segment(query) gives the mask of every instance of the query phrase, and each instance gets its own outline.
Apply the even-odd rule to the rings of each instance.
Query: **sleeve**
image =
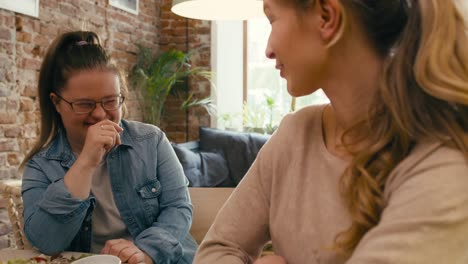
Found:
[[[272,138],[263,148],[247,173],[233,192],[216,217],[214,222],[197,251],[194,262],[198,264],[205,264],[218,263],[229,264],[252,263],[259,255],[266,242],[270,240],[269,225],[269,196],[271,185],[271,169],[272,165],[269,161],[271,157],[269,156],[273,149],[271,145]]]
[[[33,246],[37,248],[42,252],[48,255],[54,255],[66,249],[79,231],[82,224],[87,214],[88,209],[95,200],[91,197],[85,200],[81,200],[73,197],[69,192],[65,186],[62,178],[54,182],[51,182],[39,164],[32,160],[27,163],[24,171],[22,185],[22,194],[24,209],[24,215],[25,221],[24,228],[26,236]]]
[[[366,234],[362,239],[347,264],[389,264],[394,263],[407,264],[448,263],[468,263],[468,163],[463,157],[452,155],[446,153],[441,155],[405,176],[405,180],[400,181],[397,186],[391,186],[392,192],[387,205],[382,214],[380,223]]]
[[[187,238],[192,220],[192,207],[189,196],[188,189],[188,181],[185,177],[183,170],[167,138],[162,133],[162,137],[157,146],[157,173],[162,189],[159,199],[160,213],[156,221],[148,228],[142,231],[135,239],[135,244],[141,249],[151,256],[154,262],[159,264],[172,263],[177,263],[182,257],[192,259],[196,247],[196,243],[187,243]],[[184,254],[191,254],[188,252],[192,252],[192,256],[184,256]]]

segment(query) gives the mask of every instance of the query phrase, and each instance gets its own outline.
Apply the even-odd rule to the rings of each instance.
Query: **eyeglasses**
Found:
[[[121,95],[109,97],[102,100],[103,101],[85,100],[79,100],[71,102],[68,101],[62,97],[58,94],[56,94],[58,98],[59,98],[70,105],[73,111],[78,114],[86,114],[91,113],[95,109],[97,104],[100,103],[103,109],[109,111],[115,110],[117,109],[123,104],[125,97]]]

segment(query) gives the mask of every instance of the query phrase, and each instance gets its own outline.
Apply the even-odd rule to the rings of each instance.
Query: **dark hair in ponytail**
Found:
[[[20,167],[21,168],[37,153],[43,148],[50,143],[57,134],[62,125],[61,116],[57,113],[49,93],[59,93],[63,90],[71,76],[77,72],[87,70],[101,69],[115,72],[119,77],[122,95],[125,96],[127,92],[126,81],[124,75],[112,61],[101,45],[99,38],[96,33],[87,31],[74,31],[65,33],[56,38],[49,48],[43,60],[40,71],[38,86],[38,94],[40,106],[41,119],[40,132],[39,138],[32,150],[27,154]],[[125,113],[125,104],[123,107],[123,113]]]

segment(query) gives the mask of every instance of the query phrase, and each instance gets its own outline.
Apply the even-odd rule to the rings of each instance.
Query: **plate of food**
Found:
[[[55,256],[48,256],[41,253],[35,250],[11,250],[0,250],[0,264],[68,264],[87,257],[91,256],[93,255],[89,253],[73,252],[64,252],[59,254]]]

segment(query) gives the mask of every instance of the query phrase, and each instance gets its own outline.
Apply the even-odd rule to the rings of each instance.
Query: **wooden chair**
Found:
[[[192,224],[190,231],[191,234],[197,243],[200,244],[207,232],[211,226],[218,212],[228,198],[231,194],[234,188],[200,188],[190,187],[189,191],[193,207],[193,211]]]
[[[215,187],[217,188],[208,187],[202,188],[190,187],[189,190],[193,207],[193,212],[192,225],[190,231],[191,235],[199,245],[214,221],[218,212],[232,193],[235,188],[223,188]],[[268,242],[265,246],[260,256],[262,256],[274,254],[271,242]]]
[[[0,181],[0,192],[5,200],[7,201],[7,209],[10,222],[11,222],[14,241],[17,249],[31,249],[32,247],[26,237],[24,233],[23,207],[23,203],[21,195],[21,180],[7,180],[3,181]]]

